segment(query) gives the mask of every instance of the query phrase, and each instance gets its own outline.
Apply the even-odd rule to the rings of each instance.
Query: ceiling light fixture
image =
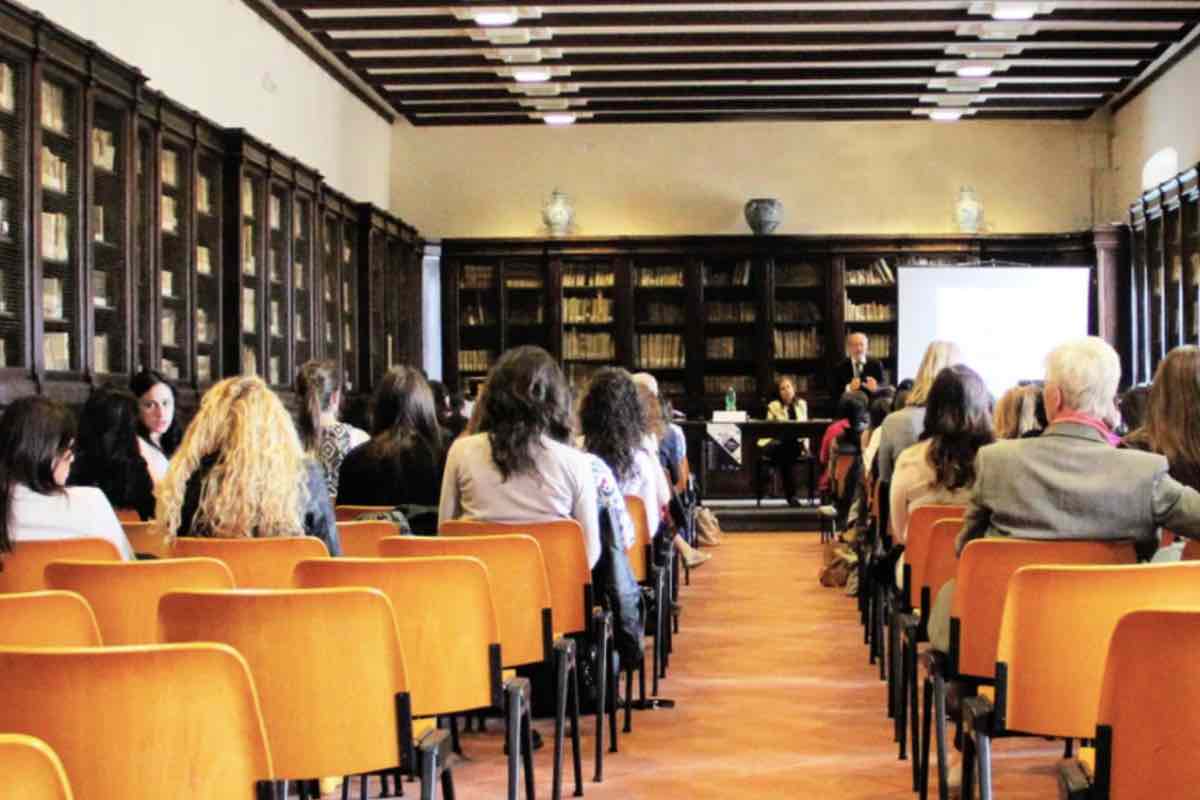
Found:
[[[552,32],[546,28],[520,28],[498,29],[493,28],[489,29],[467,29],[459,32],[472,40],[478,42],[486,41],[494,47],[517,47],[527,45],[534,41],[544,41],[552,38]]]
[[[527,7],[501,6],[481,6],[477,7],[455,8],[450,10],[456,19],[473,22],[482,27],[501,27],[510,26],[523,19],[536,19],[541,17],[542,13],[541,8]]]
[[[929,89],[940,89],[948,92],[965,93],[977,93],[985,89],[997,88],[998,81],[994,79],[971,79],[949,78],[937,78],[929,81],[927,85]]]
[[[541,116],[545,124],[555,126],[562,126],[574,124],[577,119],[577,114],[568,112],[560,112],[556,113],[546,113]]]
[[[944,52],[948,55],[959,56],[974,60],[992,60],[1001,59],[1007,56],[1019,56],[1024,50],[1023,45],[1010,43],[981,43],[956,43],[947,45]]]
[[[961,78],[975,79],[986,78],[990,76],[995,72],[1003,72],[1009,69],[1012,63],[999,60],[949,60],[938,63],[936,69],[938,73],[954,72]]]
[[[496,73],[501,77],[511,78],[519,83],[544,83],[555,77],[568,77],[571,73],[570,67],[560,66],[528,65],[498,68]]]
[[[545,60],[557,60],[562,58],[562,50],[558,48],[533,48],[521,48],[489,49],[484,51],[484,55],[488,60],[501,61],[507,64],[535,64]]]
[[[959,77],[968,78],[981,78],[990,76],[993,71],[992,67],[988,65],[967,65],[957,69],[956,73]]]
[[[555,97],[561,94],[571,94],[578,93],[580,86],[576,83],[533,83],[521,84],[515,83],[506,85],[505,89],[511,94],[520,94],[530,97]]]
[[[952,121],[957,121],[961,119],[964,113],[960,110],[938,109],[930,112],[928,117],[932,120],[945,122]]]
[[[486,27],[500,27],[513,25],[519,18],[514,10],[495,10],[493,11],[483,11],[477,12],[474,16],[474,20],[478,25]]]
[[[921,95],[919,99],[923,103],[929,103],[944,107],[967,107],[974,103],[981,103],[986,102],[988,96],[980,94],[948,94],[944,95]]]
[[[1040,30],[1039,22],[973,22],[960,24],[956,30],[956,35],[960,37],[976,37],[981,40],[988,41],[1010,41],[1018,39],[1023,36],[1036,36]]]
[[[973,2],[968,8],[968,13],[975,15],[989,15],[995,20],[1005,22],[1032,20],[1037,15],[1053,14],[1056,6],[1055,2],[1044,2],[1040,0],[997,0],[990,2]]]

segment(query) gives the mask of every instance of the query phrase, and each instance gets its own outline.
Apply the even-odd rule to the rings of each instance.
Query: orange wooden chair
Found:
[[[0,647],[88,647],[101,645],[102,640],[95,616],[87,601],[77,593],[64,591],[40,591],[27,593],[0,594]]]
[[[982,799],[991,798],[991,739],[1002,736],[1033,735],[1067,739],[1084,739],[1094,736],[1109,641],[1119,620],[1129,612],[1152,605],[1200,605],[1200,562],[1123,566],[1034,565],[1019,569],[1010,581],[1003,612],[995,666],[995,703],[983,697],[968,698],[963,707],[965,737],[963,786],[966,790],[977,760]]]
[[[393,511],[395,506],[348,505],[339,505],[334,508],[336,522],[341,522],[356,521],[361,514],[387,513]]]
[[[412,725],[407,668],[390,600],[377,590],[360,587],[347,589],[172,592],[163,598],[158,609],[164,637],[174,642],[217,641],[235,648],[244,656],[256,678],[277,781],[300,781],[302,797],[306,797],[310,782],[323,776],[360,774],[402,768],[417,773],[414,742],[419,740],[427,762],[432,765],[446,737],[428,724]],[[424,791],[429,793],[439,771],[421,774]],[[440,774],[450,797],[449,778],[443,763]]]
[[[95,614],[105,645],[153,644],[160,641],[157,611],[160,599],[169,592],[196,589],[230,589],[235,585],[232,573],[223,562],[210,558],[179,558],[173,559],[126,562],[61,561],[50,564],[46,570],[47,583],[51,588],[76,592],[85,598]]]
[[[174,552],[177,557],[208,557],[223,561],[234,575],[235,585],[239,588],[272,588],[285,589],[293,587],[292,574],[296,564],[303,560],[315,558],[329,558],[329,553],[323,541],[312,537],[299,536],[295,537],[250,538],[194,538],[180,537],[175,540]]]
[[[365,521],[343,521],[337,523],[337,527],[343,556],[360,558],[377,557],[379,553],[379,542],[386,537],[396,537],[400,531],[395,523],[384,520],[367,520]]]
[[[667,655],[666,649],[671,634],[670,627],[671,621],[667,570],[654,566],[652,537],[648,527],[648,521],[643,500],[639,497],[626,495],[624,499],[635,530],[635,542],[626,552],[635,581],[652,591],[655,603],[656,614],[653,623],[654,648],[652,652],[652,695],[657,696],[659,681]],[[629,664],[626,668],[625,713],[624,732],[631,732],[632,680],[635,665]],[[639,704],[646,705],[645,662],[644,656],[642,662],[636,665],[639,676]]]
[[[61,761],[52,748],[38,738],[17,734],[0,734],[0,774],[3,778],[5,789],[23,800],[72,800],[73,795]]]
[[[113,510],[119,522],[137,522],[141,521],[141,517],[138,511],[134,509],[121,508]]]
[[[11,553],[0,555],[0,593],[27,592],[47,589],[44,576],[45,567],[53,561],[68,560],[121,561],[122,557],[116,545],[105,539],[89,538],[35,541],[14,542]]]
[[[566,635],[589,636],[597,645],[595,669],[599,684],[599,696],[608,700],[596,703],[595,783],[603,779],[604,715],[606,703],[610,709],[609,728],[615,752],[617,731],[616,711],[614,702],[616,674],[610,659],[613,638],[611,614],[600,608],[595,602],[582,528],[575,519],[563,519],[542,522],[504,523],[479,520],[456,520],[442,521],[439,526],[439,534],[447,536],[474,536],[516,534],[528,534],[539,542],[547,567],[556,637]]]
[[[173,540],[155,521],[122,521],[121,525],[136,555],[140,558],[154,558],[163,559],[170,558],[173,553]]]
[[[0,649],[0,730],[40,738],[58,754],[75,793],[82,798],[120,798],[124,800],[158,800],[183,794],[194,800],[228,800],[236,798],[268,798],[274,773],[254,683],[245,660],[233,649],[221,644],[201,643],[185,645],[36,649]]]

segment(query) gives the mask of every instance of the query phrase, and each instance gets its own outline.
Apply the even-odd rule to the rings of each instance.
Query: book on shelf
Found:
[[[66,98],[66,88],[43,79],[42,84],[42,109],[41,113],[42,127],[56,133],[63,135],[67,135]]]
[[[490,350],[463,350],[459,352],[459,371],[470,371],[478,372],[487,370],[492,359]]]
[[[775,329],[774,334],[774,357],[778,359],[816,359],[821,357],[823,353],[823,338],[819,329],[787,330]]]
[[[642,311],[642,317],[639,321],[645,324],[684,324],[686,316],[686,307],[681,303],[672,303],[654,301],[637,305]]]
[[[564,312],[564,322],[579,324],[598,324],[611,323],[613,319],[613,298],[598,294],[594,297],[565,297],[563,302]]]
[[[10,206],[7,198],[0,198],[0,238],[11,238],[12,230],[10,219]]]
[[[461,314],[462,324],[468,327],[475,327],[490,324],[491,320],[486,305],[480,301],[463,307]]]
[[[649,288],[667,288],[684,286],[684,271],[682,267],[676,266],[660,266],[656,267],[639,267],[637,271],[637,286]]]
[[[161,313],[160,322],[160,329],[162,345],[172,347],[177,346],[177,324],[176,313],[174,309],[164,308]]]
[[[707,321],[713,323],[753,323],[756,318],[756,312],[754,304],[750,302],[707,302],[705,308]]]
[[[563,359],[593,360],[612,360],[615,356],[614,340],[611,334],[603,332],[583,332],[575,330],[563,332]]]
[[[858,267],[845,270],[845,285],[850,286],[887,286],[895,284],[895,274],[884,258],[880,257],[864,267]]]
[[[323,297],[325,302],[330,303],[334,303],[333,277],[328,273],[326,273],[323,278]]]
[[[208,315],[205,309],[201,307],[197,307],[195,313],[195,323],[196,339],[198,344],[207,344],[210,340],[210,333],[208,319]]]
[[[612,288],[615,284],[615,278],[613,270],[606,265],[575,265],[567,268],[563,274],[563,286],[569,288]]]
[[[294,284],[293,288],[297,291],[303,291],[306,289],[305,266],[301,261],[295,261],[293,265],[293,270],[294,274],[293,279]]]
[[[809,263],[802,262],[798,263],[787,263],[776,265],[776,286],[798,288],[818,287],[822,285],[822,278],[820,272],[816,266]]]
[[[70,370],[70,334],[66,332],[56,332],[46,331],[43,336],[43,349],[44,365],[46,370],[64,372]]]
[[[269,323],[270,333],[273,337],[283,337],[282,322],[282,311],[280,301],[273,299],[270,301],[269,312],[270,319]]]
[[[814,301],[776,301],[775,307],[776,311],[776,322],[789,323],[820,323],[822,319],[822,314],[819,306]]]
[[[43,317],[48,320],[60,321],[64,319],[64,296],[63,279],[55,277],[43,277]]]
[[[282,198],[272,193],[269,197],[269,225],[272,231],[278,231],[282,229]]]
[[[883,359],[890,358],[893,354],[893,340],[891,336],[881,335],[872,335],[870,338],[870,353],[872,357]]]
[[[858,304],[853,302],[847,297],[845,301],[845,322],[889,322],[895,320],[895,306],[888,303],[869,302]]]
[[[280,254],[278,250],[271,247],[268,251],[269,274],[271,282],[278,283],[283,283],[283,274],[282,274]]]
[[[0,110],[11,114],[15,109],[15,74],[12,66],[7,63],[0,62]]]
[[[42,154],[41,164],[42,168],[42,185],[43,189],[64,194],[69,192],[69,171],[68,162],[59,156],[47,146],[43,145],[41,150]]]
[[[178,205],[176,199],[169,195],[162,195],[161,214],[161,230],[167,233],[176,234],[179,232],[179,226]]]
[[[269,358],[269,383],[272,385],[280,385],[282,372],[281,365],[281,358],[277,355],[271,355]]]
[[[93,165],[97,168],[111,172],[115,170],[116,152],[114,134],[106,129],[99,127],[94,127],[92,133],[92,155]]]
[[[257,266],[256,262],[254,232],[254,225],[246,222],[243,226],[242,251],[242,270],[245,275],[250,276],[256,275]]]
[[[171,358],[163,357],[160,361],[160,370],[165,377],[171,380],[178,380],[180,377],[180,369],[178,363]]]
[[[651,333],[638,335],[638,367],[651,369],[660,368],[667,369],[685,367],[685,349],[682,335],[676,334]]]
[[[349,315],[351,312],[351,298],[352,294],[350,281],[348,279],[343,281],[342,304],[343,313]]]
[[[242,213],[244,217],[251,219],[255,218],[255,208],[254,185],[249,177],[243,177],[241,182],[242,192]]]
[[[254,288],[246,287],[242,287],[241,295],[241,303],[242,329],[244,333],[253,334],[257,332],[256,315],[257,315],[256,292]]]
[[[307,341],[307,326],[303,314],[300,312],[296,312],[294,316],[294,321],[295,339],[299,342],[303,342]]]
[[[160,270],[160,290],[163,297],[169,298],[174,296],[174,287],[173,272],[166,269]]]
[[[69,221],[67,215],[62,213],[43,211],[41,215],[42,227],[42,245],[41,249],[43,259],[58,262],[67,262],[69,257]]]
[[[92,272],[92,282],[93,304],[95,308],[109,308],[108,274],[104,270],[94,269]]]
[[[351,246],[348,242],[343,244],[342,259],[343,263],[347,265],[352,264],[353,258],[353,251]]]
[[[506,269],[505,280],[505,286],[510,289],[539,289],[543,287],[543,282],[539,271],[534,267],[510,267]]]
[[[196,377],[199,382],[204,383],[209,383],[212,379],[211,356],[207,354],[198,354],[196,361]]]
[[[353,338],[352,327],[349,321],[345,321],[343,327],[343,350],[348,353],[353,351]]]
[[[161,167],[162,175],[161,179],[164,186],[174,188],[178,186],[179,174],[178,166],[179,164],[179,156],[177,151],[167,148],[163,148],[161,156]]]
[[[101,333],[94,336],[93,367],[93,372],[101,374],[106,374],[111,373],[109,355],[109,338],[107,333]]]
[[[468,264],[462,266],[460,278],[460,289],[489,289],[494,287],[494,272],[492,267],[488,265],[474,265]]]
[[[334,323],[329,320],[325,320],[324,326],[325,328],[325,340],[327,348],[333,349],[335,342]]]
[[[254,348],[248,345],[243,345],[241,362],[242,364],[242,373],[246,375],[254,375],[258,374],[258,366],[257,357]]]
[[[93,242],[104,243],[108,242],[105,231],[105,210],[102,205],[97,204],[92,207]]]
[[[211,275],[212,271],[210,248],[205,245],[197,245],[197,272],[202,275]]]
[[[752,262],[746,258],[737,262],[729,269],[721,269],[709,264],[704,264],[703,275],[703,282],[706,287],[728,287],[749,286],[752,274]]]
[[[198,174],[197,179],[196,194],[197,212],[207,215],[211,213],[211,183],[209,177],[203,174]]]
[[[757,389],[756,379],[752,376],[736,375],[706,375],[704,379],[705,393],[711,395],[724,394],[730,388],[740,395],[753,395]]]
[[[304,238],[305,218],[306,218],[305,207],[304,203],[298,203],[296,210],[293,216],[293,237],[296,239]]]
[[[706,356],[711,359],[737,359],[750,358],[749,339],[742,337],[722,336],[720,337],[710,337],[706,339]]]

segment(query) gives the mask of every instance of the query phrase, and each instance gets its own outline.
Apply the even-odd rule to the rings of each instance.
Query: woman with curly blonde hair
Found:
[[[174,536],[248,537],[313,536],[323,540],[335,556],[340,552],[333,512],[321,467],[305,453],[290,415],[279,399],[259,377],[242,375],[217,382],[205,395],[157,491],[156,521]]]

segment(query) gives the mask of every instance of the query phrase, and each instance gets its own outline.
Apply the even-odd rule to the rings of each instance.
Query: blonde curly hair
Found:
[[[308,501],[305,473],[304,451],[292,420],[279,398],[257,376],[240,376],[223,380],[209,389],[157,489],[156,523],[171,535],[178,533],[188,482],[206,457],[215,454],[218,458],[203,483],[191,529],[205,529],[213,536],[232,538],[292,536],[303,535],[301,510]]]

